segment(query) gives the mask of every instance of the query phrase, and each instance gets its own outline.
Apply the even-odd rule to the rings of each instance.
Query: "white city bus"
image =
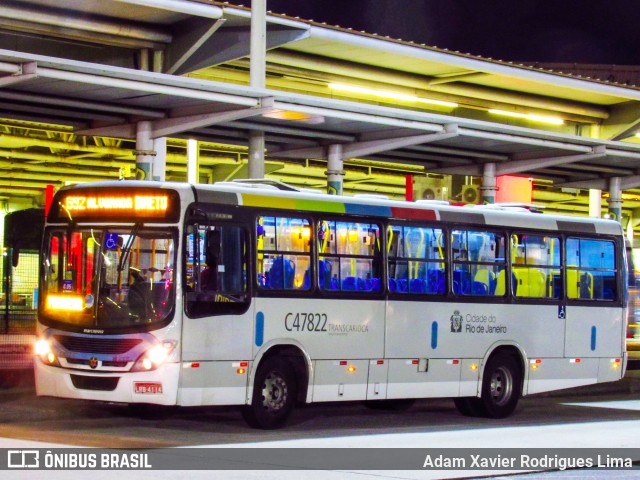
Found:
[[[38,395],[143,405],[240,405],[249,425],[266,429],[282,426],[297,403],[365,400],[372,407],[399,408],[418,398],[451,397],[464,415],[500,418],[512,414],[521,395],[621,379],[625,371],[626,269],[623,231],[616,221],[537,214],[516,207],[460,207],[425,201],[410,203],[371,196],[333,196],[298,190],[281,184],[227,183],[200,185],[125,181],[78,185],[59,190],[47,218],[43,243],[35,370]]]

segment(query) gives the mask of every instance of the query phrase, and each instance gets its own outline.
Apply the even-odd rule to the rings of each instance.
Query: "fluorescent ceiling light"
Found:
[[[385,90],[377,90],[359,86],[336,83],[329,83],[329,88],[333,90],[343,91],[347,92],[374,96],[382,98],[421,103],[452,108],[458,107],[457,103],[424,98],[402,93]]]
[[[492,114],[507,116],[535,121],[538,122],[551,124],[556,125],[564,125],[564,120],[558,117],[554,117],[542,115],[521,113],[494,109],[489,109],[488,112]]]
[[[324,117],[317,115],[312,115],[302,112],[287,111],[278,109],[272,109],[271,111],[263,114],[262,116],[268,118],[291,121],[295,121],[302,122],[310,124],[319,124],[324,123],[325,120]]]

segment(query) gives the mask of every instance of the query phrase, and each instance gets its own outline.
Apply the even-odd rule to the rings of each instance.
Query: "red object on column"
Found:
[[[54,192],[54,185],[50,184],[46,186],[45,191],[45,216],[47,216],[53,200]]]
[[[406,175],[405,179],[406,189],[405,199],[408,201],[413,201],[413,176],[411,175]]]
[[[496,184],[498,189],[496,193],[496,203],[514,203],[531,204],[532,200],[533,180],[528,177],[522,177],[503,175],[496,177]]]

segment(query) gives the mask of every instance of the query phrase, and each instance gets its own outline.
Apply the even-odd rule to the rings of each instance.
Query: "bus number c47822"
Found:
[[[327,315],[323,313],[288,313],[285,317],[285,327],[287,331],[308,332],[327,332]]]

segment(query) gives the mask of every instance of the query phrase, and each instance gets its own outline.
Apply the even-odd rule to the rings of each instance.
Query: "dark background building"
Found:
[[[640,40],[640,30],[636,27],[640,16],[640,2],[613,0],[606,2],[595,0],[495,0],[490,2],[471,0],[267,0],[267,9],[271,11],[341,26],[475,55],[503,60],[532,62],[640,65],[640,51],[636,47]],[[228,3],[250,6],[251,0],[234,0]]]

